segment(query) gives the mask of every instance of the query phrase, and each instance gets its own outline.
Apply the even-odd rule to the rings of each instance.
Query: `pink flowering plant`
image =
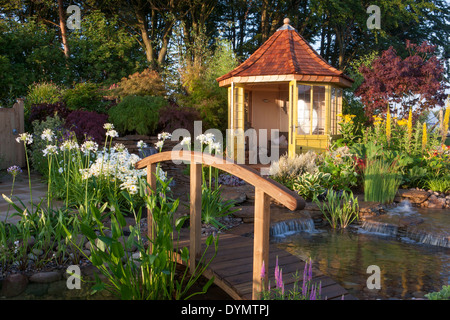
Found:
[[[261,292],[261,300],[321,300],[321,283],[317,284],[313,284],[312,271],[312,262],[310,258],[307,262],[306,260],[302,279],[298,276],[298,272],[294,275],[295,281],[291,290],[286,290],[283,279],[282,270],[279,266],[277,256],[276,260],[276,264],[274,272],[275,282],[275,288],[271,288],[270,281],[267,285],[267,290],[264,281],[266,272],[264,262],[261,270],[262,286],[264,288]],[[299,286],[299,281],[303,279],[301,289]]]

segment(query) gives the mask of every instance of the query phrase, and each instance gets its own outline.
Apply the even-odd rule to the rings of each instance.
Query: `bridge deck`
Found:
[[[219,234],[218,251],[216,256],[204,274],[208,278],[215,277],[214,283],[217,285],[235,300],[252,300],[253,252],[253,239],[239,235],[233,234]],[[275,245],[271,243],[269,253],[269,279],[272,289],[275,285],[274,272],[277,256],[279,266],[282,270],[283,280],[285,284],[285,292],[291,290],[295,281],[294,276],[298,270],[297,275],[302,279],[305,262],[299,258],[279,248]],[[351,295],[342,287],[330,278],[313,267],[313,283],[321,283],[321,298],[327,300],[342,299],[343,295],[345,300],[353,300],[356,298]],[[188,234],[184,235],[180,236],[179,248],[185,247],[189,247]],[[208,250],[205,256],[207,260],[215,253],[213,244]],[[207,238],[202,238],[202,254],[206,248],[205,239]],[[302,284],[302,280],[300,280],[297,285],[301,288]]]

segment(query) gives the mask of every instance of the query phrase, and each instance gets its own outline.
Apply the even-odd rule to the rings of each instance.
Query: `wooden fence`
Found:
[[[26,166],[25,159],[25,154],[23,144],[17,143],[15,139],[17,138],[19,134],[24,132],[24,103],[22,99],[18,99],[12,108],[0,108],[0,169],[4,169],[10,166],[15,165],[22,167]]]

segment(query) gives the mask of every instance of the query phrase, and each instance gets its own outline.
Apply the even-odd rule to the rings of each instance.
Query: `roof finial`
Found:
[[[283,23],[285,23],[281,27],[277,29],[277,31],[282,30],[295,30],[290,24],[290,19],[288,18],[284,18]]]

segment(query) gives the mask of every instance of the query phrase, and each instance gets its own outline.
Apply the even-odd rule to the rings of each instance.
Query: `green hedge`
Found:
[[[127,96],[118,104],[110,109],[108,113],[109,115],[109,121],[114,124],[114,126],[118,132],[122,135],[130,134],[149,135],[155,134],[159,119],[159,109],[167,105],[168,103],[164,98],[155,96]]]

